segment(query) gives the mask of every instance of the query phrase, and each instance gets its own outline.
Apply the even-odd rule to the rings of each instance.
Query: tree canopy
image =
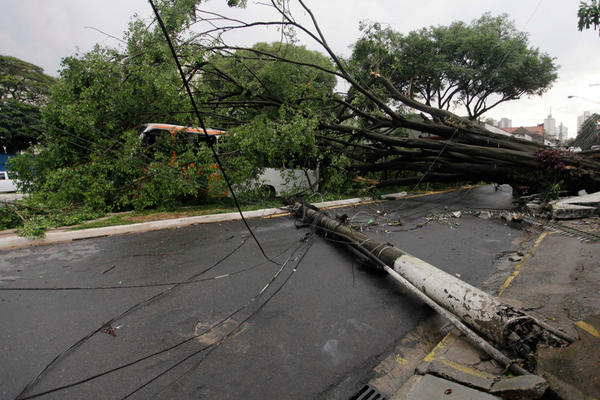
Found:
[[[450,25],[425,28],[404,35],[378,23],[362,24],[363,35],[353,47],[353,53],[350,61],[364,81],[370,73],[377,72],[387,77],[393,83],[395,88],[430,105],[447,110],[456,106],[464,106],[470,119],[475,119],[503,102],[519,99],[523,96],[539,96],[549,90],[557,78],[557,67],[550,56],[528,45],[527,34],[518,31],[513,21],[505,14],[495,17],[488,13],[468,24],[458,21]]]
[[[262,126],[261,117],[285,110],[278,124],[295,121],[310,121],[313,128],[295,132],[296,139],[311,144],[314,136],[320,160],[333,184],[341,176],[371,183],[376,187],[433,182],[488,181],[537,185],[542,181],[562,180],[564,187],[588,186],[598,187],[599,182],[594,172],[600,165],[596,160],[585,160],[581,163],[565,152],[555,155],[564,161],[565,170],[552,169],[552,174],[547,172],[549,158],[542,145],[508,136],[493,134],[471,121],[500,102],[517,99],[525,95],[539,95],[545,92],[556,78],[556,65],[551,57],[529,46],[525,35],[518,32],[506,15],[495,17],[488,14],[470,24],[458,22],[448,27],[427,28],[405,37],[376,23],[362,27],[365,34],[354,47],[353,58],[345,60],[336,55],[329,46],[310,10],[299,0],[299,4],[311,19],[309,24],[302,24],[289,14],[289,8],[278,7],[278,2],[272,1],[271,6],[279,11],[284,29],[294,29],[308,34],[320,45],[335,67],[329,70],[317,65],[311,66],[347,83],[350,89],[347,95],[333,94],[314,98],[315,107],[294,107],[297,101],[266,96],[261,86],[243,85],[222,86],[218,94],[205,91],[204,104],[217,104],[224,99],[237,96],[237,113],[251,112],[261,116],[250,123],[224,114],[206,112],[216,124],[229,124],[230,129],[240,132],[251,126]],[[210,53],[233,54],[244,49],[219,42],[218,46],[209,44],[201,47]],[[222,16],[223,32],[253,26]],[[469,114],[468,118],[461,118],[448,110],[455,102],[463,103]],[[209,57],[200,68],[204,77],[211,73],[213,59]],[[279,64],[298,64],[292,59],[272,57]],[[212,18],[207,33],[221,32]],[[249,60],[239,59],[239,68],[250,67]],[[451,49],[447,55],[438,57],[441,49]],[[406,129],[422,133],[407,137]],[[410,54],[409,44],[419,48]],[[255,25],[267,25],[274,22],[263,21]],[[422,113],[417,119],[410,116],[415,113]],[[573,167],[582,171],[573,173]]]
[[[590,5],[586,2],[581,1],[578,11],[578,27],[579,31],[583,31],[585,29],[589,29],[593,27],[594,31],[600,27],[600,3],[597,2],[597,0],[591,0]],[[600,30],[599,33],[600,36]]]
[[[55,78],[45,74],[43,68],[14,57],[0,55],[0,99],[11,98],[18,101],[34,105],[43,105],[51,87],[55,83]]]
[[[45,74],[42,68],[14,57],[0,55],[0,153],[15,154],[29,148],[38,142],[39,132],[31,127],[39,125],[36,121],[41,117],[41,108],[45,103],[51,87],[55,82],[55,78]]]

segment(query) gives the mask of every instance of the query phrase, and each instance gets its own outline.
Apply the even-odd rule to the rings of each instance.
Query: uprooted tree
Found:
[[[210,119],[212,125],[242,134],[246,141],[276,142],[295,128],[295,142],[315,143],[316,154],[331,176],[340,171],[357,179],[369,182],[376,188],[425,182],[446,182],[483,181],[544,187],[559,184],[562,190],[579,189],[596,190],[600,188],[600,160],[592,154],[580,153],[576,155],[529,141],[489,132],[468,118],[463,118],[446,109],[452,101],[463,102],[471,117],[479,116],[494,93],[507,101],[525,95],[541,95],[556,79],[556,67],[551,58],[528,46],[526,36],[514,33],[514,26],[505,16],[494,18],[487,14],[470,27],[456,23],[455,29],[470,29],[470,43],[463,46],[465,64],[457,66],[458,60],[449,62],[453,69],[445,71],[450,80],[433,82],[433,72],[425,70],[427,66],[410,66],[413,77],[399,73],[406,67],[392,51],[391,32],[378,30],[379,36],[369,33],[355,46],[355,58],[345,61],[330,48],[309,8],[299,0],[298,6],[309,18],[309,24],[300,24],[291,14],[291,2],[271,1],[270,6],[279,12],[280,20],[246,23],[198,10],[197,16],[208,15],[211,28],[198,34],[199,39],[215,34],[217,41],[196,41],[197,53],[204,53],[204,61],[198,66],[198,85],[210,80],[214,84],[203,86],[201,100],[204,114]],[[269,48],[243,48],[224,44],[220,34],[238,29],[249,29],[258,25],[277,25],[284,31],[307,35],[329,56],[334,67],[289,57],[274,45]],[[320,74],[333,76],[351,86],[347,94],[326,93],[317,89],[314,80],[292,82],[294,89],[285,95],[273,89],[273,83],[261,77],[260,71],[268,66],[274,71],[274,65],[311,69]],[[498,54],[493,53],[495,62],[482,67],[476,62],[486,54],[485,43],[504,44]],[[244,157],[244,147],[239,147],[237,152],[229,151],[237,157]],[[521,56],[510,55],[516,46]],[[407,129],[422,134],[408,136]],[[412,93],[418,93],[423,101],[413,98]],[[503,62],[502,54],[508,55],[509,63]],[[364,47],[374,49],[367,55]],[[434,99],[440,107],[430,106]],[[226,68],[225,60],[235,67]],[[429,40],[427,35],[421,35],[422,40]],[[376,40],[380,40],[386,44],[379,46]],[[428,63],[425,55],[421,63]]]
[[[375,188],[430,182],[486,181],[504,183],[594,190],[600,186],[598,159],[584,152],[574,155],[515,138],[490,133],[468,118],[462,118],[448,110],[451,103],[471,104],[471,117],[493,106],[498,99],[541,94],[555,81],[554,60],[527,45],[526,36],[516,33],[506,17],[485,16],[470,25],[456,24],[456,29],[470,34],[461,43],[467,65],[457,65],[458,60],[446,60],[451,80],[437,81],[432,92],[424,89],[433,76],[422,66],[394,62],[404,53],[389,55],[397,48],[380,44],[392,37],[391,32],[369,31],[355,47],[363,50],[362,56],[344,60],[330,48],[310,10],[301,1],[277,0],[250,6],[271,8],[279,14],[271,21],[253,21],[248,23],[213,12],[206,8],[218,3],[193,0],[155,0],[207,127],[229,131],[228,139],[219,148],[226,173],[238,184],[256,175],[267,164],[276,164],[282,168],[302,166],[307,158],[320,163],[323,180],[321,187],[328,192],[347,190],[357,180]],[[138,127],[147,122],[160,122],[193,126],[198,124],[157,21],[132,19],[120,48],[98,46],[89,53],[64,58],[62,72],[50,95],[51,102],[43,109],[44,136],[32,159],[28,154],[14,163],[21,179],[32,182],[35,192],[60,203],[82,204],[93,210],[169,207],[191,197],[201,200],[201,185],[189,185],[189,164],[209,163],[206,148],[189,148],[189,160],[165,164],[161,171],[145,172],[146,159],[139,159]],[[231,45],[225,41],[229,34],[276,25],[277,36],[249,47]],[[495,73],[487,71],[494,63],[477,68],[476,58],[486,54],[485,44],[494,43],[507,52],[506,63],[494,49]],[[335,93],[336,82],[346,82],[348,93]],[[308,20],[303,24],[291,14],[294,9]],[[520,51],[519,56],[509,56],[510,48]],[[450,87],[456,94],[439,96]],[[231,5],[245,5],[244,1],[227,1]],[[321,52],[310,50],[316,42]],[[443,40],[457,39],[454,33]],[[417,37],[428,41],[431,35]],[[307,36],[312,42],[300,42]],[[524,70],[532,73],[518,76]]]

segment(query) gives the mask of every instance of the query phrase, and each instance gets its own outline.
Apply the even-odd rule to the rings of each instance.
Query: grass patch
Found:
[[[226,203],[222,204],[217,203],[200,206],[186,207],[171,211],[157,210],[146,210],[138,212],[137,211],[115,214],[110,216],[71,227],[69,230],[80,230],[123,225],[164,220],[197,216],[230,213],[239,211],[234,205]],[[242,206],[242,211],[250,211],[272,207],[281,207],[281,204],[275,203],[271,205],[258,205]]]

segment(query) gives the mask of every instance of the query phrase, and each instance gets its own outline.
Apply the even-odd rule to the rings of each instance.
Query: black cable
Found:
[[[138,307],[151,301],[163,295],[180,286],[181,282],[172,287],[148,298],[148,299],[142,301],[122,312],[105,323],[81,339],[64,350],[48,363],[36,377],[26,385],[24,389],[19,393],[15,399],[16,400],[22,399],[22,395],[56,362],[63,357],[66,353],[75,348],[100,331],[106,326]],[[211,270],[233,254],[247,242],[247,237],[242,243],[226,256],[207,269],[191,276],[188,280],[196,279],[199,276]]]
[[[165,286],[182,285],[194,283],[221,279],[248,271],[264,265],[264,262],[241,270],[226,274],[210,278],[187,280],[176,282],[161,283],[140,285],[122,285],[116,286],[78,287],[0,287],[0,291],[64,291],[87,290],[101,290],[124,289],[149,288]],[[291,248],[296,243],[294,242],[281,253],[282,254]],[[209,272],[206,269],[202,274]]]
[[[161,296],[181,285],[187,283],[185,281],[176,284],[176,285],[133,306],[126,310],[80,340],[59,354],[27,385],[14,400],[23,400],[35,398],[79,385],[128,367],[181,346],[186,343],[194,339],[207,333],[235,315],[246,307],[250,302],[237,310],[221,321],[200,334],[194,336],[172,346],[115,368],[103,372],[76,382],[69,384],[30,396],[21,397],[51,366],[69,351],[78,346],[86,340],[103,329],[103,328],[136,308]],[[191,276],[188,280],[194,279],[214,268],[233,254],[250,238],[247,236],[242,243],[226,256],[207,269]],[[278,257],[286,252],[298,242],[295,242],[278,254]],[[268,285],[275,279],[273,277]],[[263,289],[259,295],[265,290]]]
[[[218,346],[226,340],[238,330],[240,326],[241,326],[261,310],[285,285],[291,278],[296,271],[312,245],[308,242],[308,248],[301,256],[297,262],[296,266],[280,286],[253,312],[226,335],[217,342],[210,345],[213,346],[208,353],[197,363],[192,366],[179,377],[164,387],[158,392],[151,397],[153,398],[185,376],[200,365],[212,351],[216,350]],[[122,398],[123,400],[129,397],[161,376],[168,372],[167,370],[154,378],[139,388]],[[200,352],[200,350],[182,360],[178,363],[170,368],[169,369],[170,370],[176,367]],[[261,291],[264,292],[266,288]]]
[[[201,127],[204,132],[206,140],[222,173],[224,179],[229,189],[243,221],[265,258],[274,263],[267,255],[256,237],[250,228],[243,214],[234,191],[221,162],[211,142],[202,118],[200,114],[187,80],[169,36],[165,26],[159,13],[152,0],[148,0],[155,14],[165,38],[181,76],[182,81],[185,87]]]

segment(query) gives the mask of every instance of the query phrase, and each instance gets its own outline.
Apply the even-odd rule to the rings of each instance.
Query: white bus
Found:
[[[283,194],[290,194],[306,190],[317,191],[319,183],[319,170],[318,165],[315,169],[310,168],[300,169],[279,169],[267,167],[264,172],[254,181],[248,183],[248,188],[263,188],[270,194],[279,197]],[[178,140],[185,139],[191,142],[206,142],[206,136],[201,128],[193,128],[176,125],[152,123],[141,126],[140,135],[140,140],[143,144],[148,146],[156,143],[156,138],[160,135],[165,134],[169,134],[173,140]],[[218,148],[219,141],[221,137],[227,135],[228,132],[210,129],[206,129],[209,137]]]

